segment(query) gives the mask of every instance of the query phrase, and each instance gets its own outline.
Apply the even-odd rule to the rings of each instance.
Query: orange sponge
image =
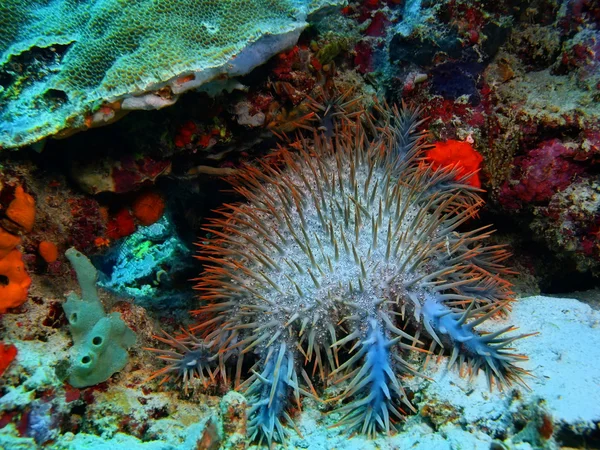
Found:
[[[163,197],[159,194],[155,192],[145,192],[147,193],[140,194],[133,203],[132,208],[133,215],[138,219],[139,223],[146,226],[154,223],[160,219],[164,213],[165,205]]]
[[[459,179],[467,175],[465,183],[475,187],[480,188],[481,184],[478,173],[474,173],[479,170],[483,159],[482,155],[475,150],[468,141],[449,140],[448,141],[435,143],[433,148],[426,151],[426,158],[431,161],[434,168],[439,168],[454,167],[457,173],[456,178]]]
[[[35,202],[32,196],[26,193],[20,185],[15,188],[15,197],[6,210],[6,216],[14,222],[22,227],[26,232],[30,232],[33,228],[35,217]]]
[[[17,307],[26,301],[31,280],[25,269],[21,253],[17,250],[12,250],[7,256],[0,260],[0,313],[4,313],[10,308]]]
[[[4,258],[7,255],[18,245],[20,244],[21,240],[19,237],[7,232],[0,226],[0,259]]]
[[[39,244],[38,251],[40,255],[47,263],[51,263],[56,261],[58,257],[58,250],[55,244],[51,242],[47,241],[41,241]]]

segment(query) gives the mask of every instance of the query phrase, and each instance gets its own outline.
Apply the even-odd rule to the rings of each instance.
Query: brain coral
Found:
[[[65,130],[80,129],[118,119],[126,109],[153,109],[172,104],[181,92],[204,84],[224,74],[233,76],[245,73],[295,42],[300,32],[306,25],[307,16],[325,6],[339,4],[342,0],[147,0],[126,2],[118,0],[3,0],[0,4],[0,142],[0,148],[24,146]]]
[[[235,368],[236,383],[249,399],[249,434],[252,439],[268,443],[286,438],[281,419],[293,424],[286,410],[291,399],[298,403],[300,394],[316,396],[316,387],[342,382],[343,391],[328,401],[339,415],[338,426],[364,433],[390,432],[412,406],[402,386],[401,375],[417,373],[408,361],[410,349],[431,352],[440,349],[450,355],[450,363],[473,375],[483,370],[491,385],[505,386],[521,380],[526,371],[514,364],[526,357],[511,352],[509,346],[517,337],[505,335],[512,327],[490,334],[480,333],[476,327],[507,306],[513,297],[508,283],[502,279],[506,250],[483,242],[490,233],[488,228],[459,232],[459,226],[474,216],[481,202],[474,187],[464,182],[471,174],[457,177],[458,171],[419,166],[417,156],[422,154],[422,135],[412,133],[419,121],[413,110],[391,112],[381,109],[379,122],[339,123],[332,141],[325,138],[302,139],[294,145],[298,152],[281,150],[282,165],[264,164],[261,169],[249,168],[234,185],[247,203],[226,206],[206,228],[212,237],[199,244],[206,267],[196,286],[207,305],[195,312],[200,315],[200,323],[179,339],[167,335],[159,339],[173,348],[154,351],[169,364],[155,374],[183,378],[215,378],[215,372],[228,379],[228,367]],[[240,385],[241,374],[252,365],[250,377]]]

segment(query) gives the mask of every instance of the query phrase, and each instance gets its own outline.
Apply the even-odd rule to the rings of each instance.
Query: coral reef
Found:
[[[560,255],[565,253],[578,255],[576,259],[578,270],[583,272],[592,268],[596,268],[592,261],[600,261],[600,243],[599,239],[600,225],[600,185],[595,179],[590,179],[572,182],[565,190],[555,193],[548,203],[533,208],[535,217],[530,226],[534,232],[545,238],[551,245],[553,250]]]
[[[538,376],[527,379],[532,391],[521,389],[508,393],[488,392],[483,378],[469,380],[445,368],[448,357],[442,357],[440,363],[431,362],[423,372],[426,377],[406,377],[403,383],[408,392],[415,393],[412,402],[419,412],[404,423],[400,432],[391,436],[379,435],[373,439],[358,434],[350,440],[342,427],[331,428],[339,419],[338,414],[324,414],[323,407],[307,397],[303,402],[303,411],[293,415],[300,434],[290,430],[287,448],[342,449],[413,448],[419,450],[450,447],[458,444],[472,449],[513,448],[553,450],[567,446],[576,448],[597,446],[597,422],[600,417],[600,393],[596,388],[593,375],[599,371],[600,334],[597,327],[589,327],[600,319],[598,312],[582,302],[566,298],[530,297],[514,302],[511,317],[486,322],[486,331],[494,332],[514,323],[527,333],[542,328],[545,332],[533,338],[515,341],[516,351],[531,355],[528,366],[535,369]],[[42,403],[52,406],[49,421],[40,406],[35,408],[35,422],[41,424],[36,434],[40,440],[49,435],[53,438],[45,447],[69,450],[94,446],[108,448],[190,450],[196,449],[199,441],[210,443],[207,435],[218,436],[212,442],[224,449],[258,448],[249,445],[246,431],[248,423],[246,418],[247,400],[242,394],[232,391],[223,396],[208,396],[197,393],[190,398],[172,391],[152,392],[134,384],[147,373],[142,368],[121,376],[127,377],[118,383],[113,380],[100,386],[80,389],[65,386],[56,376],[54,368],[58,358],[64,357],[69,343],[56,329],[47,342],[18,340],[19,355],[5,373],[4,380],[8,385],[0,395],[0,444],[8,448],[39,448],[27,423],[28,407]],[[582,346],[574,352],[569,339],[576,335],[591,346]],[[56,350],[48,353],[48,345]]]
[[[0,448],[169,450],[287,448],[356,450],[449,448],[542,450],[600,447],[599,331],[600,215],[599,5],[591,0],[480,1],[458,0],[225,0],[221,1],[9,0],[0,3],[0,425]],[[385,104],[418,105],[391,111]],[[87,359],[96,366],[82,374]]]
[[[95,194],[105,192],[123,193],[132,191],[155,181],[158,177],[168,175],[171,170],[171,162],[155,159],[148,155],[137,155],[133,156],[125,154],[116,159],[110,156],[104,155],[99,158],[89,159],[89,154],[85,160],[71,159],[71,175],[83,191],[90,194]]]
[[[581,185],[580,181],[593,179],[597,171],[597,152],[593,143],[597,138],[600,113],[598,106],[598,9],[593,2],[538,0],[525,8],[518,1],[499,4],[457,0],[437,2],[406,1],[401,4],[380,0],[369,2],[351,2],[346,12],[347,18],[361,24],[361,35],[354,49],[358,70],[365,74],[365,81],[390,97],[422,104],[433,141],[472,140],[474,149],[484,157],[479,175],[482,187],[488,191],[488,212],[511,219],[517,228],[543,230],[522,238],[522,243],[535,239],[540,247],[551,249],[552,258],[562,262],[542,267],[535,262],[533,272],[555,272],[546,279],[561,278],[565,263],[574,270],[598,274],[597,251],[590,251],[591,232],[598,227],[596,219],[556,221],[547,219],[546,209],[551,197],[573,183],[573,189]],[[563,165],[570,174],[577,172],[570,182],[554,171],[544,183],[528,182],[531,189],[544,192],[548,199],[531,203],[518,199],[529,195],[525,180],[520,194],[513,195],[506,186],[518,187],[523,172],[518,170],[528,158],[534,166],[540,153],[536,151],[554,139],[575,151],[573,156],[546,157],[546,167]],[[557,199],[552,204],[559,217],[569,217],[568,204]],[[565,229],[571,230],[567,239],[559,237]],[[588,151],[580,151],[587,145]]]
[[[542,143],[538,149],[531,150],[526,157],[517,158],[513,161],[514,165],[514,172],[503,186],[499,195],[499,200],[506,208],[518,208],[525,204],[530,205],[548,201],[555,194],[564,190],[583,173],[583,168],[576,160],[577,147],[573,145],[565,145],[559,141],[553,140]]]
[[[345,390],[334,399],[346,429],[372,434],[394,430],[393,418],[401,421],[412,406],[398,379],[400,375],[417,371],[403,357],[408,350],[441,348],[452,353],[450,362],[475,376],[481,368],[491,385],[505,386],[521,380],[526,371],[513,364],[526,357],[504,350],[516,337],[503,336],[511,327],[489,335],[478,334],[476,327],[506,308],[512,299],[508,283],[501,279],[506,251],[479,243],[490,234],[486,227],[463,234],[456,229],[475,215],[480,203],[476,189],[461,181],[472,174],[457,177],[456,170],[417,166],[414,159],[422,152],[423,134],[415,132],[419,122],[417,112],[407,109],[400,111],[377,107],[378,125],[368,119],[366,127],[376,134],[369,136],[359,121],[339,120],[336,137],[330,141],[315,134],[314,146],[303,140],[297,143],[298,155],[282,150],[282,168],[263,164],[262,169],[246,169],[234,184],[236,190],[248,200],[244,205],[228,207],[205,228],[214,237],[201,243],[199,258],[207,263],[196,287],[207,304],[194,312],[203,318],[179,341],[160,339],[174,349],[158,351],[172,364],[158,373],[180,370],[179,378],[189,378],[184,362],[190,358],[201,367],[210,363],[207,354],[198,359],[200,346],[210,346],[219,356],[219,375],[227,378],[226,360],[237,359],[235,382],[239,386],[244,357],[255,356],[254,374],[241,385],[251,401],[249,435],[260,442],[284,441],[286,434],[280,420],[293,423],[286,412],[288,397],[315,396],[315,390],[303,366],[312,366],[324,384],[331,379],[349,380]],[[205,341],[191,341],[190,333],[201,333]],[[301,387],[299,374],[309,387]]]
[[[517,212],[522,220],[527,220],[529,228],[535,231],[537,237],[545,240],[553,251],[580,271],[592,270],[597,272],[600,259],[600,247],[597,243],[596,235],[600,224],[600,215],[597,208],[598,192],[594,167],[597,149],[593,139],[575,140],[564,142],[557,139],[543,142],[536,148],[529,150],[526,155],[517,157],[513,161],[513,167],[506,182],[502,185],[498,195],[499,202],[507,210]],[[533,218],[526,219],[531,214]]]
[[[597,8],[584,2],[570,1],[560,6],[548,5],[548,14],[535,14],[516,29],[498,61],[491,65],[487,76],[497,117],[491,124],[489,134],[492,151],[502,158],[490,159],[495,165],[489,167],[489,173],[495,173],[493,195],[522,228],[533,230],[532,237],[552,251],[561,262],[556,268],[558,274],[564,273],[565,264],[573,271],[598,273],[599,264],[598,251],[592,243],[594,230],[598,225],[597,213],[589,211],[583,214],[571,214],[571,209],[587,211],[587,207],[567,199],[564,193],[583,199],[589,196],[588,183],[596,178],[597,169],[598,118],[600,114],[598,99],[599,75],[597,53],[593,50],[598,40]],[[506,148],[506,136],[516,136],[518,146]],[[524,179],[529,174],[531,181]]]
[[[113,122],[131,109],[156,109],[173,104],[182,92],[202,86],[212,81],[245,74],[278,52],[294,44],[306,23],[306,17],[324,7],[342,3],[337,1],[282,0],[275,2],[265,0],[208,2],[191,2],[175,0],[123,4],[115,0],[90,0],[82,2],[59,0],[44,2],[33,0],[25,2],[11,0],[3,3],[0,10],[0,25],[4,31],[0,43],[0,69],[5,86],[0,92],[2,111],[0,118],[0,148],[18,147],[36,142],[45,137]]]
[[[97,272],[91,262],[82,254],[71,247],[65,254],[75,270],[81,290],[81,297],[71,292],[63,306],[68,320],[74,343],[71,353],[71,366],[69,378],[69,383],[74,387],[78,388],[94,385],[105,381],[125,366],[128,361],[127,349],[135,344],[136,336],[126,325],[117,311],[107,316],[97,294],[96,288]]]

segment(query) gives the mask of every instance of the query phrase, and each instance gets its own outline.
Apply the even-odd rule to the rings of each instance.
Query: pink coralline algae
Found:
[[[600,5],[593,0],[570,0],[566,6],[567,14],[560,23],[565,31],[566,32],[579,30],[582,26],[582,24],[589,23],[595,23],[600,24]]]
[[[563,143],[556,139],[541,143],[540,147],[530,151],[526,156],[515,158],[513,172],[509,180],[502,186],[499,199],[503,206],[510,209],[520,209],[524,204],[531,203],[548,202],[553,195],[567,188],[575,178],[583,173],[584,167],[575,160],[578,150],[577,146]]]
[[[115,192],[128,192],[146,183],[154,181],[159,176],[170,173],[170,162],[166,161],[158,160],[145,156],[138,158],[133,158],[125,156],[113,167],[112,176],[115,188]]]
[[[387,35],[388,29],[393,20],[393,7],[399,3],[396,1],[385,2],[377,0],[368,0],[345,8],[341,11],[345,15],[353,17],[362,28],[362,39],[354,46],[354,64],[358,72],[362,74],[372,73],[376,68],[374,60],[375,54],[383,48],[383,41]]]

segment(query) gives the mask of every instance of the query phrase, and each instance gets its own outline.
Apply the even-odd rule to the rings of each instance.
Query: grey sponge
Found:
[[[69,383],[76,388],[85,387],[97,384],[106,380],[125,366],[128,360],[128,348],[136,343],[136,335],[124,323],[119,313],[115,312],[107,316],[99,299],[96,287],[97,271],[88,258],[74,248],[70,248],[65,254],[75,271],[81,290],[81,297],[74,293],[69,294],[63,308],[69,322],[74,344],[71,350],[71,368]]]

